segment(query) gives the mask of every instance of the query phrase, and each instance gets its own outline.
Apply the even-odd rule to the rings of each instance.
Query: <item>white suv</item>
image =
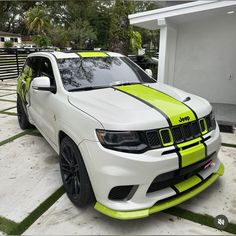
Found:
[[[212,113],[212,107],[207,101],[199,97],[155,81],[138,66],[126,57],[117,53],[88,51],[75,53],[51,52],[32,53],[28,57],[18,81],[18,93],[17,106],[19,123],[22,129],[30,128],[33,124],[42,134],[59,155],[62,179],[68,196],[74,204],[83,207],[96,198],[95,209],[109,216],[120,219],[130,219],[144,217],[180,203],[194,196],[212,184],[224,171],[224,167],[217,157],[220,146],[220,138],[219,129]]]

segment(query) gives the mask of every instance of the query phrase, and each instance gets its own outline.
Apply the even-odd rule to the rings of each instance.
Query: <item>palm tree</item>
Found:
[[[45,9],[39,6],[37,6],[33,8],[30,8],[26,14],[26,25],[29,31],[30,32],[34,32],[38,34],[45,34],[45,31],[49,28],[50,24],[50,20],[49,15],[45,10]]]

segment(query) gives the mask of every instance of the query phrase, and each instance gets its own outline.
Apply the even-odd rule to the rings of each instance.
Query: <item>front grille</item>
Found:
[[[175,144],[180,144],[180,143],[188,141],[201,136],[201,135],[206,133],[214,129],[215,129],[216,125],[214,118],[212,118],[212,114],[198,120],[169,128],[160,129],[158,133],[158,130],[147,131],[146,133],[146,137],[148,144],[150,148],[157,148],[163,146],[169,146]]]
[[[195,175],[204,169],[205,165],[212,160],[215,153],[214,153],[205,159],[187,167],[182,168],[177,170],[166,173],[160,175],[155,178],[147,191],[147,193],[151,193],[168,187],[172,186],[189,178]]]

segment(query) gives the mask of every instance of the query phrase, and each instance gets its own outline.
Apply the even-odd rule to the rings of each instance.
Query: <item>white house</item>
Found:
[[[232,122],[236,123],[236,1],[196,1],[183,4],[130,15],[130,24],[152,30],[156,29],[160,29],[159,64],[159,81],[178,87],[182,89],[206,98],[213,104],[218,112],[218,120]],[[224,117],[226,113],[232,113],[230,117]]]
[[[21,46],[21,35],[7,32],[0,31],[0,48],[3,48],[4,47],[4,43],[7,41],[11,41],[13,42],[13,46],[16,47]]]

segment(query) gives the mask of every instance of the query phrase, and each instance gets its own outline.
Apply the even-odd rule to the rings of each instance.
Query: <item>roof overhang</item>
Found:
[[[205,17],[211,15],[222,13],[226,14],[227,11],[234,10],[236,11],[236,1],[197,1],[189,3],[174,6],[158,9],[129,15],[131,25],[137,26],[148,29],[153,30],[159,29],[166,24],[166,20],[175,19],[174,23],[178,24],[178,19],[180,23],[190,20],[190,19],[194,19],[193,15],[198,18],[201,17]]]

